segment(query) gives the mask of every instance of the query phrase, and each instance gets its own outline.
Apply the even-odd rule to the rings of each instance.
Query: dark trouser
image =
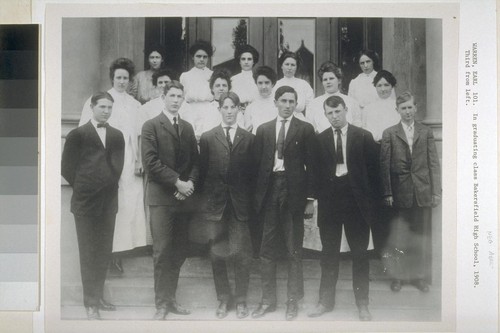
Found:
[[[78,242],[80,261],[80,265],[83,288],[84,307],[99,306],[99,301],[103,296],[104,285],[109,261],[112,249],[116,213],[109,213],[101,216],[80,216],[74,215]]]
[[[353,264],[352,265],[353,287],[355,298],[357,305],[368,305],[369,283],[369,261],[367,249],[369,242],[369,226],[362,216],[349,184],[348,176],[336,178],[334,186],[335,190],[330,200],[320,200],[318,204],[320,235],[323,247],[320,260],[321,268],[320,297],[319,302],[329,308],[333,308],[335,304],[335,291],[339,273],[340,250],[343,224],[346,236],[351,251]]]
[[[215,222],[224,224],[222,237],[211,245],[211,259],[215,286],[218,300],[228,302],[231,298],[231,290],[228,278],[227,271],[226,259],[233,259],[235,272],[235,303],[246,302],[249,281],[252,252],[250,233],[247,222],[240,221],[236,218],[231,204],[227,203],[221,222]]]
[[[303,298],[304,294],[304,287],[302,265],[302,248],[304,232],[303,211],[292,214],[291,209],[288,205],[287,200],[287,185],[284,173],[273,174],[273,176],[263,210],[263,238],[260,252],[261,264],[261,270],[263,294],[262,299],[262,304],[276,304],[277,300],[276,295],[276,263],[279,252],[279,248],[280,232],[284,239],[286,247],[288,270],[287,299],[292,300],[299,300]]]
[[[165,308],[171,303],[175,301],[176,292],[180,270],[181,267],[187,257],[189,221],[188,216],[180,206],[156,206],[150,205],[151,223],[153,242],[154,278],[155,302],[157,308]]]
[[[410,208],[398,208],[398,217],[394,221],[392,232],[396,240],[394,246],[404,254],[401,258],[401,270],[399,278],[403,280],[424,279],[431,283],[432,257],[431,222],[432,211],[430,207],[418,207],[416,203]]]

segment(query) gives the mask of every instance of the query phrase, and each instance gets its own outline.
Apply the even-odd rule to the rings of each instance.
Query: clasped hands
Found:
[[[177,189],[177,190],[174,194],[174,195],[176,199],[181,201],[192,195],[194,192],[194,185],[192,181],[191,180],[185,181],[178,179],[175,185]]]

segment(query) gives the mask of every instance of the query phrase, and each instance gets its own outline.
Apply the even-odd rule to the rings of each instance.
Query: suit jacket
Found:
[[[172,123],[162,111],[158,116],[145,122],[142,128],[141,139],[141,150],[144,169],[148,176],[147,199],[147,204],[152,205],[178,205],[182,202],[174,198],[174,194],[176,190],[175,184],[178,179],[185,181],[191,180],[196,183],[198,176],[198,161],[199,157],[196,139],[194,133],[192,126],[187,122],[179,118],[178,124],[179,128],[179,137],[177,134]]]
[[[220,125],[201,135],[200,142],[200,170],[201,204],[203,214],[205,219],[213,221],[220,221],[229,199],[233,207],[237,219],[241,221],[248,221],[251,215],[251,202],[254,177],[254,167],[253,150],[254,135],[238,127],[235,134],[231,151],[227,142],[224,129]]]
[[[380,164],[383,188],[383,195],[393,197],[395,207],[408,208],[412,207],[415,200],[419,207],[428,207],[432,205],[432,195],[441,195],[441,183],[440,166],[432,130],[428,127],[417,122],[414,122],[414,137],[412,151],[410,153],[409,145],[401,123],[388,128],[383,133],[381,145]]]
[[[346,161],[348,172],[347,177],[358,207],[365,221],[370,224],[373,218],[374,201],[377,197],[378,191],[377,187],[379,174],[378,166],[377,149],[376,144],[371,133],[361,128],[348,124],[346,144]],[[334,137],[334,132],[332,127],[318,134],[319,148],[319,170],[318,175],[319,199],[320,203],[325,202],[326,206],[330,205],[331,199],[342,194],[337,191],[333,182],[336,172],[337,160]],[[325,221],[317,221],[322,224]],[[342,209],[342,207],[337,207],[337,209]]]
[[[118,181],[123,170],[124,158],[124,139],[122,133],[117,129],[109,126],[106,130],[106,149],[100,139],[94,126],[90,121],[84,125],[72,130],[67,136],[62,156],[61,172],[63,176],[73,188],[73,193],[71,201],[71,212],[79,216],[99,216],[105,213],[116,213],[118,208],[117,197]]]
[[[284,149],[284,160],[285,172],[288,188],[288,201],[289,209],[294,213],[303,213],[306,204],[307,198],[315,198],[316,194],[314,176],[314,169],[316,165],[316,137],[312,125],[293,117],[290,123],[285,140]],[[270,180],[273,170],[276,147],[276,126],[277,118],[269,122],[262,124],[257,130],[255,141],[255,158],[257,165],[257,174],[255,194],[255,211],[258,212],[262,209],[264,200],[269,189]]]

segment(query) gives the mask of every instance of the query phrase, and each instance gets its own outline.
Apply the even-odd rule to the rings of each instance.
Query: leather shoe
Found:
[[[402,286],[402,281],[398,279],[392,281],[390,286],[391,290],[395,292],[399,292],[401,290]]]
[[[99,310],[106,311],[116,311],[116,306],[108,302],[101,298],[99,301]]]
[[[429,292],[429,286],[425,280],[421,279],[418,279],[413,282],[413,283],[416,287],[418,289],[423,292]]]
[[[320,303],[318,303],[314,309],[307,315],[312,318],[318,317],[324,314],[324,313],[331,312],[333,309],[333,307],[329,308]]]
[[[246,303],[245,302],[241,302],[236,305],[236,317],[240,319],[245,318],[249,315],[249,311]]]
[[[298,315],[298,304],[296,300],[289,300],[287,303],[286,316],[286,320],[291,320],[295,319]]]
[[[358,308],[359,313],[359,317],[360,321],[371,321],[372,319],[371,313],[369,311],[367,305],[359,305]]]
[[[221,301],[216,311],[216,316],[218,319],[222,319],[226,317],[228,313],[229,307],[229,305],[227,301]]]
[[[159,308],[155,311],[157,312],[154,314],[153,320],[164,320],[168,313],[168,310],[165,308]]]
[[[262,317],[267,313],[274,312],[276,309],[276,305],[274,304],[263,304],[261,303],[257,309],[253,311],[252,316],[254,318],[258,318]]]
[[[188,310],[179,305],[178,303],[174,301],[168,305],[168,309],[171,313],[179,315],[188,315],[192,313]]]
[[[101,319],[98,306],[89,306],[91,307],[86,307],[86,312],[88,321],[89,320],[99,320]]]

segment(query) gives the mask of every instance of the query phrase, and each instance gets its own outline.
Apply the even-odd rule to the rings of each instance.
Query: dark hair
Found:
[[[149,58],[150,54],[155,51],[159,53],[164,61],[166,52],[165,47],[160,44],[153,44],[144,49],[144,54],[146,58]]]
[[[226,99],[231,99],[237,107],[240,103],[240,100],[237,94],[233,92],[229,91],[229,92],[222,93],[219,100],[219,107],[222,107]]]
[[[242,54],[247,52],[252,54],[253,60],[253,65],[255,66],[259,59],[259,53],[255,48],[248,44],[243,45],[239,46],[235,49],[234,55],[234,59],[238,61],[239,61]]]
[[[294,88],[293,88],[289,86],[281,86],[276,90],[275,95],[274,97],[276,101],[284,94],[287,93],[293,93],[295,96],[295,101],[297,101],[298,97],[297,93]]]
[[[213,46],[209,42],[202,40],[197,40],[189,49],[189,53],[191,57],[194,57],[195,53],[199,50],[203,50],[207,53],[208,57],[212,57],[214,52]]]
[[[342,105],[344,109],[346,106],[345,101],[341,97],[334,95],[335,96],[331,96],[326,99],[323,104],[323,108],[324,110],[326,106],[334,108],[340,106],[338,105]]]
[[[182,90],[184,93],[184,87],[179,81],[173,80],[172,81],[167,83],[163,91],[164,95],[166,95],[170,89],[174,88]]]
[[[93,94],[90,101],[91,106],[95,106],[100,99],[107,99],[112,102],[114,102],[114,100],[112,96],[107,92],[98,92],[94,94]]]
[[[301,67],[302,63],[301,63],[302,61],[298,54],[294,53],[295,52],[285,51],[279,59],[279,67],[280,69],[287,58],[292,58],[296,60],[297,68],[297,70]]]
[[[152,81],[154,86],[158,86],[157,85],[158,78],[163,76],[167,76],[172,80],[173,80],[177,79],[173,71],[167,68],[163,68],[153,73],[152,77]]]
[[[226,80],[228,85],[228,90],[231,90],[231,76],[228,70],[224,69],[220,69],[213,72],[210,78],[209,85],[211,91],[213,87],[215,82],[218,78]]]
[[[376,75],[374,78],[373,83],[374,86],[376,86],[379,81],[383,78],[393,87],[396,85],[397,81],[393,74],[388,71],[384,70],[380,70]]]
[[[359,62],[360,58],[364,55],[371,59],[373,62],[374,71],[379,69],[379,64],[380,60],[379,56],[375,51],[368,49],[364,49],[358,53],[355,59],[355,63],[359,66]]]
[[[328,72],[332,72],[340,82],[343,78],[343,74],[342,71],[340,67],[334,63],[330,61],[327,61],[322,64],[318,70],[318,75],[321,81],[323,79],[323,75]]]
[[[267,66],[260,66],[255,69],[255,70],[253,74],[254,81],[256,82],[258,77],[261,75],[265,76],[269,79],[270,79],[273,85],[273,87],[276,83],[277,79],[277,75],[276,73],[271,67]]]
[[[410,91],[405,91],[398,96],[396,100],[396,106],[398,106],[403,103],[413,100],[414,104],[416,105],[414,97]]]
[[[111,63],[110,68],[110,73],[109,71],[111,82],[113,82],[115,71],[118,69],[122,69],[126,70],[129,74],[129,80],[133,80],[132,79],[135,73],[135,68],[134,64],[130,59],[126,58],[118,58]]]

